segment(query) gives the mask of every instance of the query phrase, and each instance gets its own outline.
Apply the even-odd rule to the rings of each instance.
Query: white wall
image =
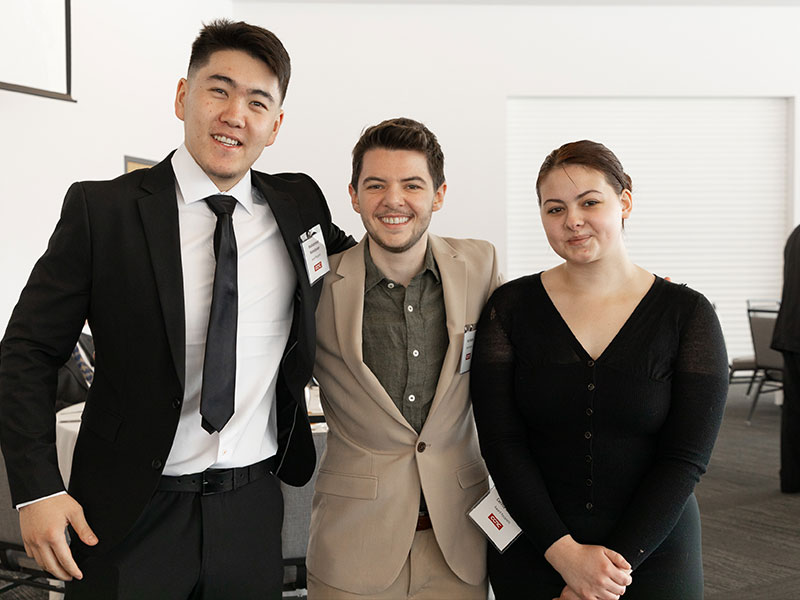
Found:
[[[160,159],[182,139],[182,126],[172,110],[177,81],[186,72],[191,44],[204,21],[231,14],[232,2],[217,0],[173,0],[165,1],[81,0],[72,2],[72,92],[74,103],[0,90],[0,130],[5,141],[0,147],[0,332],[4,331],[10,313],[35,261],[42,254],[58,218],[63,198],[70,183],[80,179],[108,179],[123,173],[124,155]],[[1,56],[0,60],[24,60],[24,50],[16,57]]]
[[[797,96],[800,91],[800,38],[796,34],[800,7],[591,7],[363,4],[293,4],[246,0],[194,2],[190,0],[121,2],[73,1],[73,89],[77,105],[0,91],[0,121],[6,142],[0,149],[0,275],[0,321],[4,324],[31,267],[44,248],[69,182],[79,178],[109,178],[121,173],[123,154],[159,159],[180,141],[181,129],[171,110],[176,79],[185,71],[190,43],[204,19],[229,15],[268,27],[281,37],[293,58],[293,75],[285,105],[286,118],[277,143],[266,151],[256,166],[266,171],[305,170],[321,183],[338,222],[358,236],[363,230],[346,197],[350,152],[362,128],[390,116],[406,115],[424,121],[439,137],[444,149],[449,189],[444,209],[435,215],[432,229],[442,234],[488,238],[505,252],[505,101],[509,95],[568,96],[719,96]],[[787,230],[800,219],[800,205],[794,182],[795,211],[787,216]],[[151,9],[159,19],[146,18]]]

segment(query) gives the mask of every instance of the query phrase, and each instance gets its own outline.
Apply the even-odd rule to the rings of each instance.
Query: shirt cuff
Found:
[[[56,493],[43,497],[16,505],[16,509],[18,510],[24,507],[41,501],[47,499],[57,496],[66,494],[66,491],[63,490]]]

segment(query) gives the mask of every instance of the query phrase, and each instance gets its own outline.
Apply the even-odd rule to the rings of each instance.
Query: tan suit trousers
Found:
[[[487,600],[488,588],[486,578],[481,584],[471,585],[464,582],[453,573],[447,564],[440,550],[432,529],[416,532],[409,555],[397,579],[383,592],[376,594],[362,595],[352,593],[331,587],[320,581],[309,571],[308,576],[308,600],[314,600],[410,600]]]

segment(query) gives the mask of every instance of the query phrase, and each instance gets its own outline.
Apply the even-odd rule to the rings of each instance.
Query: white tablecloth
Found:
[[[81,418],[85,403],[80,403],[63,408],[56,415],[56,441],[59,469],[61,473],[65,486],[68,486],[71,472],[71,467],[74,448],[77,438],[81,422]]]

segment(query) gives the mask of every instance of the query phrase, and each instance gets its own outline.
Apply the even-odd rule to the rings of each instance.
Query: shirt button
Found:
[[[419,351],[415,349],[415,350],[412,351],[412,355],[415,357],[418,357],[419,355]]]
[[[396,285],[392,282],[389,282],[387,285],[387,286],[389,289],[393,289],[395,286]]]
[[[412,305],[408,305],[407,307],[407,311],[409,312],[413,312],[413,307]]]
[[[416,400],[415,395],[412,394],[408,396],[408,401],[410,402],[414,402]]]
[[[589,360],[587,363],[588,367],[593,367],[595,364],[594,360]]]
[[[182,403],[182,399],[179,397],[175,397],[172,402],[172,406],[176,409],[180,408]]]
[[[593,410],[590,406],[589,408],[587,408],[585,412],[587,416],[592,416],[593,412]]]
[[[160,469],[162,465],[162,461],[157,458],[152,460],[151,465],[153,469]]]
[[[587,388],[589,391],[593,391],[595,389],[595,385],[593,383],[589,383],[587,387]]]
[[[592,456],[587,454],[586,456],[585,454],[585,462],[587,463],[591,463],[593,459],[592,460]]]
[[[586,509],[590,511],[593,507],[593,503],[589,502],[587,502],[585,506],[586,506]]]
[[[591,487],[592,485],[592,479],[586,479],[586,485],[587,487]]]
[[[425,451],[426,447],[427,447],[425,442],[419,442],[417,447],[417,451],[421,453]]]
[[[585,439],[591,439],[592,435],[593,434],[589,431],[586,431],[584,434]]]

